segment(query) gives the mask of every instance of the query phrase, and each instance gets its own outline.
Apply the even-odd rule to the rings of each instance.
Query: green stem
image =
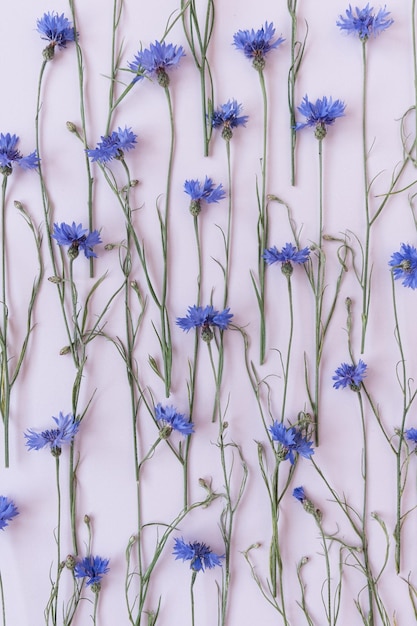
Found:
[[[289,373],[291,354],[293,334],[294,326],[294,317],[293,302],[292,293],[291,276],[287,276],[287,282],[289,302],[290,320],[290,326],[288,343],[286,363],[284,373],[284,385],[282,406],[281,415],[281,422],[283,422],[285,418],[285,414]]]
[[[197,572],[193,571],[191,579],[190,591],[191,601],[191,622],[192,626],[195,626],[195,605],[194,590],[194,586],[197,574]]]
[[[1,572],[0,573],[0,595],[2,607],[2,622],[3,626],[6,626],[6,617],[5,602],[4,593],[3,582]]]
[[[230,266],[231,233],[232,219],[232,182],[231,165],[230,144],[230,140],[225,140],[227,159],[228,181],[228,206],[227,229],[225,241],[225,265],[224,276],[225,280],[224,289],[223,308],[225,309],[227,305],[228,299],[229,278]]]
[[[8,178],[7,174],[3,174],[1,208],[2,213],[1,222],[1,227],[2,231],[1,238],[1,244],[2,250],[1,254],[2,294],[2,320],[3,324],[1,342],[1,400],[1,409],[4,427],[4,451],[5,467],[9,468],[9,425],[10,403],[10,395],[11,389],[9,376],[8,339],[8,311],[7,298],[6,243],[6,194]]]
[[[414,107],[415,119],[415,127],[416,139],[417,137],[417,48],[416,25],[416,0],[412,0],[412,14],[411,18],[412,32],[413,60],[414,83],[414,87],[415,95],[414,93],[415,101]],[[415,157],[415,166],[417,163],[417,157]]]
[[[370,299],[369,253],[370,243],[370,235],[371,223],[369,209],[369,187],[368,164],[367,131],[367,69],[366,46],[366,41],[362,41],[362,48],[363,79],[362,90],[362,151],[363,165],[365,215],[366,225],[364,255],[363,263],[362,280],[361,279],[363,293],[362,304],[362,322],[361,353],[363,354],[365,347],[365,341],[368,319]]]
[[[324,256],[322,251],[323,231],[323,169],[322,146],[322,139],[318,139],[319,170],[319,229],[317,253],[318,254],[317,275],[317,279],[315,289],[315,369],[314,392],[314,405],[313,409],[314,419],[314,429],[315,445],[319,446],[319,424],[320,380],[320,366],[324,336],[322,330],[322,315],[325,267]]]
[[[265,359],[266,333],[265,320],[265,263],[263,257],[263,253],[268,244],[268,222],[266,196],[267,158],[267,141],[268,135],[267,131],[268,115],[268,104],[267,95],[263,70],[258,71],[260,81],[263,104],[263,149],[261,167],[262,186],[261,187],[261,197],[258,199],[260,211],[259,220],[258,263],[260,299],[259,297],[260,313],[260,363],[262,364]]]

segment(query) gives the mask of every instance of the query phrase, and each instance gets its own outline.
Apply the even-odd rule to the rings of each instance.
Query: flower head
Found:
[[[245,126],[248,120],[248,116],[240,114],[242,107],[234,98],[226,103],[217,108],[217,110],[213,111],[211,119],[211,124],[213,128],[217,128],[222,127],[222,137],[227,141],[231,139],[233,135],[232,129],[241,126]]]
[[[44,14],[41,18],[37,20],[37,30],[40,34],[42,39],[49,41],[48,46],[44,49],[43,53],[45,60],[50,60],[54,57],[55,47],[61,48],[65,48],[67,43],[75,41],[75,31],[68,19],[63,14],[59,15],[57,12],[48,13],[50,12]]]
[[[214,309],[213,306],[209,305],[204,308],[200,306],[193,305],[188,308],[188,315],[182,318],[178,317],[176,321],[177,325],[183,330],[187,332],[191,329],[201,327],[203,340],[209,342],[213,337],[213,327],[217,327],[224,331],[228,326],[233,315],[229,313],[229,308],[226,309],[220,312]]]
[[[128,63],[130,70],[136,73],[136,77],[132,81],[137,82],[143,75],[148,74],[151,76],[156,76],[158,83],[165,88],[169,86],[169,77],[167,73],[167,69],[178,66],[181,59],[185,54],[182,46],[177,46],[156,41],[154,44],[150,44],[149,49],[140,50],[135,56],[134,61]]]
[[[375,37],[392,25],[393,20],[388,17],[391,13],[381,8],[375,16],[374,10],[368,3],[362,10],[357,7],[353,11],[350,4],[346,12],[346,16],[339,15],[339,19],[336,23],[339,28],[349,34],[357,35],[362,42],[366,42],[372,34]]]
[[[417,444],[417,429],[415,428],[410,428],[405,431],[406,437],[409,441],[411,441],[416,444]]]
[[[57,426],[56,428],[45,430],[40,433],[35,432],[33,429],[29,429],[24,435],[27,440],[26,444],[30,450],[38,450],[49,446],[51,453],[55,456],[61,455],[61,449],[64,444],[70,444],[73,440],[79,429],[80,421],[75,419],[72,413],[64,416],[61,411],[58,418],[52,417]]]
[[[303,503],[306,498],[304,488],[301,486],[294,488],[292,495],[300,502]]]
[[[263,70],[265,66],[265,55],[271,50],[277,47],[286,40],[280,37],[274,41],[275,29],[272,23],[265,22],[265,26],[256,31],[252,30],[240,30],[234,34],[233,43],[238,50],[242,50],[246,57],[252,60],[253,67],[259,71]]]
[[[81,224],[76,225],[74,221],[71,225],[62,222],[60,226],[56,223],[54,225],[54,230],[52,236],[60,246],[69,246],[68,254],[71,259],[78,258],[79,250],[83,250],[86,258],[97,257],[93,250],[94,246],[101,243],[100,233],[96,230],[89,233],[87,229],[83,229]]]
[[[13,518],[19,514],[19,512],[16,506],[13,501],[8,498],[4,496],[0,496],[0,529],[3,530]]]
[[[207,204],[216,203],[223,199],[225,196],[225,192],[221,183],[216,188],[211,178],[206,176],[203,184],[198,180],[186,180],[184,184],[184,192],[189,195],[191,199],[190,207],[190,211],[193,216],[197,216],[201,211],[201,202],[204,200]]]
[[[306,122],[298,122],[295,126],[295,130],[299,130],[305,127],[315,127],[315,135],[317,139],[323,139],[327,133],[327,126],[333,124],[338,117],[344,116],[345,105],[340,99],[333,102],[332,98],[323,97],[322,99],[317,99],[315,103],[309,101],[308,96],[305,95],[299,107],[297,107],[299,112],[306,117]]]
[[[207,568],[211,569],[217,565],[222,566],[221,560],[225,555],[216,555],[206,544],[197,542],[189,543],[185,543],[183,539],[175,538],[175,544],[173,552],[177,560],[182,559],[183,561],[190,560],[190,569],[196,572],[203,571]]]
[[[187,420],[183,414],[178,413],[176,409],[172,406],[163,407],[160,403],[155,407],[155,416],[156,420],[161,421],[164,425],[161,431],[161,436],[166,439],[171,434],[172,430],[176,430],[183,435],[187,436],[194,432],[194,425],[188,420]]]
[[[389,264],[392,268],[394,279],[402,279],[402,284],[413,289],[417,289],[417,251],[415,247],[411,245],[402,243],[401,246],[400,251],[393,253]]]
[[[271,434],[272,440],[278,442],[279,447],[277,452],[282,461],[289,459],[291,464],[294,464],[296,453],[306,458],[310,458],[314,451],[312,448],[312,442],[303,437],[300,431],[294,426],[287,428],[281,423],[275,420],[269,428]]]
[[[86,585],[91,586],[92,592],[98,593],[101,588],[101,580],[105,574],[109,572],[109,559],[104,559],[99,556],[94,556],[90,555],[77,562],[74,569],[74,575],[78,578],[87,578]]]
[[[366,374],[367,365],[360,359],[357,365],[342,363],[340,367],[337,368],[332,378],[335,381],[333,387],[337,389],[341,388],[345,388],[348,386],[354,391],[359,391],[363,380]]]
[[[17,164],[24,169],[35,169],[39,164],[39,160],[36,151],[33,152],[27,156],[23,156],[16,147],[19,140],[19,137],[14,134],[13,135],[0,133],[0,173],[7,175],[12,173],[13,164]]]
[[[300,250],[290,243],[286,243],[280,252],[276,246],[264,250],[263,257],[265,262],[269,265],[279,262],[282,264],[282,272],[287,276],[291,276],[293,269],[292,264],[302,264],[307,262],[310,257],[310,249],[306,247]]]
[[[96,161],[103,164],[114,159],[122,159],[124,155],[124,151],[128,151],[134,148],[136,143],[137,135],[132,132],[131,128],[126,127],[123,129],[119,127],[117,131],[113,131],[110,136],[102,136],[95,149],[88,149],[86,152],[93,162]]]

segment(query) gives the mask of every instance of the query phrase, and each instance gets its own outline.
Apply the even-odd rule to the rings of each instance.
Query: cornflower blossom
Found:
[[[64,416],[61,411],[58,417],[52,417],[58,428],[49,429],[38,433],[30,428],[24,435],[27,440],[26,444],[29,450],[38,450],[49,446],[51,452],[53,456],[60,456],[62,447],[64,445],[72,442],[79,429],[80,421],[75,419],[72,413]]]
[[[333,385],[335,389],[350,387],[354,391],[358,392],[361,388],[361,384],[366,374],[367,365],[360,359],[357,365],[342,363],[341,366],[337,368],[332,378],[335,381]]]
[[[4,496],[0,496],[0,529],[3,530],[13,518],[19,514],[19,512],[16,506],[13,501],[8,498]]]
[[[375,16],[374,10],[368,3],[362,10],[357,7],[353,11],[350,4],[345,16],[340,15],[336,24],[341,30],[351,34],[357,35],[362,42],[366,42],[372,34],[375,37],[391,26],[394,20],[389,18],[390,13],[384,9],[380,9]]]
[[[415,444],[417,444],[417,429],[415,428],[411,428],[404,431],[407,439]],[[416,450],[417,452],[417,447]]]
[[[160,431],[162,438],[168,438],[173,430],[174,430],[185,436],[188,436],[194,432],[194,425],[188,420],[172,406],[163,407],[160,403],[155,407],[155,418],[158,422],[162,422],[163,426]]]
[[[216,188],[212,179],[206,176],[204,183],[198,180],[193,179],[191,180],[186,180],[184,184],[184,192],[190,196],[191,200],[189,209],[191,214],[195,217],[199,215],[201,211],[201,205],[202,201],[206,202],[207,204],[216,203],[225,198],[225,192],[221,183]]]
[[[203,571],[206,569],[211,569],[216,566],[221,566],[224,555],[218,555],[211,550],[205,543],[196,542],[190,543],[186,543],[183,539],[175,538],[175,544],[173,552],[177,560],[182,558],[183,562],[188,560],[191,561],[189,568],[196,572]]]
[[[156,41],[154,44],[150,44],[149,49],[145,49],[138,51],[134,58],[134,61],[128,63],[129,69],[136,74],[132,82],[134,83],[141,79],[145,75],[156,76],[158,84],[165,88],[169,86],[170,79],[167,70],[178,66],[181,59],[185,54],[182,46],[177,46]]]
[[[71,225],[62,222],[60,226],[56,223],[54,225],[54,230],[51,237],[56,240],[58,245],[63,246],[69,246],[68,253],[69,257],[73,260],[77,258],[80,250],[84,251],[85,258],[97,257],[93,250],[93,247],[98,244],[102,243],[99,232],[96,230],[88,233],[88,229],[83,229],[81,224],[76,225],[74,221]]]
[[[346,105],[340,100],[333,101],[331,97],[329,99],[325,96],[321,99],[317,99],[315,103],[310,102],[306,94],[297,110],[306,117],[306,121],[296,123],[295,130],[297,131],[306,127],[315,127],[315,137],[320,140],[326,136],[327,132],[327,126],[332,125],[337,118],[344,116],[344,113]]]
[[[304,488],[301,486],[294,489],[292,495],[301,503],[303,507],[306,512],[313,515],[318,523],[320,523],[322,518],[322,514],[320,510],[315,507],[312,501],[307,498],[305,494]]]
[[[245,126],[249,118],[245,115],[240,115],[243,104],[237,103],[236,99],[232,99],[217,108],[217,110],[213,111],[211,118],[211,124],[213,128],[218,128],[222,127],[222,138],[229,142],[233,135],[232,129],[236,128],[240,126]]]
[[[135,148],[137,136],[130,128],[126,127],[123,129],[119,127],[117,131],[113,131],[109,136],[101,136],[101,141],[97,143],[95,148],[86,150],[87,154],[93,162],[98,162],[102,164],[106,163],[114,159],[124,159],[124,151],[128,151]]]
[[[201,328],[201,336],[204,341],[210,342],[213,337],[213,328],[216,327],[222,330],[226,330],[233,316],[234,315],[229,313],[230,309],[227,308],[220,312],[216,310],[210,305],[204,307],[193,305],[188,308],[188,315],[185,317],[178,317],[176,322],[179,327],[186,332],[193,328]]]
[[[411,245],[402,243],[401,246],[400,251],[393,253],[389,264],[392,268],[392,273],[395,280],[402,279],[402,286],[409,287],[413,290],[417,288],[417,251],[415,247]]]
[[[273,424],[268,428],[271,434],[272,440],[277,442],[280,445],[277,452],[281,460],[289,460],[292,465],[295,463],[295,453],[305,458],[309,458],[314,454],[314,450],[312,448],[312,442],[303,437],[300,431],[294,426],[287,428],[281,423],[275,420]]]
[[[48,13],[50,12],[44,14],[41,18],[37,20],[37,31],[41,36],[42,39],[49,41],[48,46],[44,49],[43,54],[45,60],[50,60],[54,57],[56,45],[59,49],[66,48],[67,43],[75,41],[75,31],[70,21],[62,14],[60,15],[56,12]]]
[[[269,265],[279,262],[282,264],[282,272],[288,277],[292,275],[293,269],[293,263],[298,264],[304,264],[310,259],[310,249],[306,247],[300,250],[290,243],[286,243],[280,252],[276,246],[266,249],[262,255],[266,263]]]
[[[78,578],[87,578],[86,585],[91,587],[91,588],[94,593],[98,593],[101,588],[101,581],[103,577],[109,570],[109,559],[103,559],[102,557],[89,555],[75,564],[74,571],[74,576]]]
[[[27,156],[22,155],[17,148],[17,144],[19,140],[18,135],[7,133],[6,134],[0,133],[0,173],[7,176],[11,174],[15,164],[19,165],[22,169],[35,169],[39,164],[39,159],[35,150]]]
[[[265,56],[273,49],[277,48],[285,39],[280,37],[274,41],[275,29],[273,23],[265,22],[265,26],[256,31],[254,29],[248,30],[239,30],[233,37],[235,47],[243,52],[248,59],[252,60],[252,64],[255,69],[259,71],[263,70],[265,66]]]

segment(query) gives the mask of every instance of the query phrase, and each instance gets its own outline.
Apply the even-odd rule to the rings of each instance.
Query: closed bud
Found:
[[[23,204],[19,201],[15,200],[14,203],[15,208],[21,211],[23,210]]]
[[[66,126],[69,132],[74,133],[78,132],[77,131],[77,128],[75,124],[73,122],[69,121],[67,121],[66,124]]]

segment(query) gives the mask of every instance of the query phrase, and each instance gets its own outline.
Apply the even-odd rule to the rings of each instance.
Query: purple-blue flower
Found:
[[[186,543],[183,539],[175,538],[175,545],[173,550],[176,560],[181,559],[184,561],[188,560],[191,561],[189,568],[196,572],[214,568],[216,565],[221,566],[224,555],[218,555],[211,550],[205,543],[196,542],[190,543]]]
[[[394,279],[402,279],[402,284],[413,289],[417,289],[417,251],[415,247],[411,245],[402,243],[401,246],[400,251],[393,253],[389,264],[392,268]]]
[[[374,10],[368,3],[362,10],[357,7],[353,11],[350,4],[346,12],[346,16],[339,15],[339,19],[336,23],[339,28],[349,34],[357,35],[362,42],[366,42],[371,35],[376,36],[391,26],[394,20],[388,17],[391,13],[384,9],[380,9],[377,14],[374,14]]]
[[[101,581],[103,577],[109,570],[109,559],[103,559],[103,557],[90,555],[77,562],[74,568],[74,576],[78,578],[87,578],[86,585],[91,587],[93,592],[98,593],[101,587]]]
[[[307,246],[299,251],[292,243],[286,243],[280,252],[275,246],[265,250],[262,256],[267,264],[270,265],[278,262],[282,264],[282,272],[287,276],[291,276],[293,270],[292,265],[293,263],[298,264],[306,263],[310,257],[310,250]]]
[[[33,429],[29,429],[24,435],[27,440],[26,444],[29,450],[38,450],[49,446],[51,453],[55,456],[61,455],[61,449],[64,444],[70,444],[73,440],[79,429],[80,421],[75,419],[72,414],[64,415],[61,411],[58,417],[52,417],[57,427],[52,429],[45,430],[39,433],[34,431]]]
[[[222,137],[226,140],[230,140],[233,135],[232,129],[241,126],[245,126],[249,117],[245,115],[240,115],[242,107],[243,106],[234,99],[232,99],[217,108],[217,110],[213,111],[211,119],[211,124],[213,128],[218,128],[222,127]]]
[[[357,365],[342,363],[340,367],[337,368],[332,378],[335,381],[333,387],[337,389],[341,388],[345,388],[348,386],[354,391],[359,391],[363,380],[366,374],[367,365],[360,359]]]
[[[8,498],[4,496],[0,496],[0,529],[3,530],[13,518],[19,514],[19,512],[16,506],[13,501]]]
[[[163,406],[159,403],[155,408],[155,419],[164,423],[161,432],[166,439],[170,434],[173,429],[185,436],[191,435],[194,431],[193,423],[186,419],[184,415],[180,413],[172,406]]]
[[[191,201],[189,210],[193,216],[198,216],[201,211],[201,202],[203,201],[208,204],[220,202],[225,196],[225,192],[221,183],[216,188],[212,179],[206,176],[204,183],[195,179],[185,181],[184,188],[185,193],[190,196]]]
[[[406,438],[416,444],[417,444],[417,429],[415,428],[410,428],[405,431]]]
[[[292,495],[300,502],[302,503],[304,502],[306,498],[304,488],[301,486],[294,488]]]
[[[167,70],[177,66],[185,53],[182,46],[177,46],[156,41],[154,44],[150,44],[149,49],[144,49],[137,52],[133,61],[128,63],[130,70],[137,74],[132,83],[136,82],[145,75],[156,76],[158,84],[165,88],[169,86],[169,78]]]
[[[202,339],[208,342],[213,338],[213,327],[217,327],[221,330],[226,330],[233,316],[234,315],[229,313],[230,309],[228,308],[220,312],[214,309],[212,305],[204,307],[193,305],[188,308],[188,315],[185,317],[178,317],[176,321],[177,325],[183,330],[187,332],[193,328],[202,328]]]
[[[317,99],[315,103],[310,102],[306,94],[297,110],[306,118],[306,122],[298,122],[295,126],[295,130],[299,130],[308,127],[315,127],[315,135],[317,139],[323,139],[326,135],[328,125],[332,125],[337,118],[344,116],[345,104],[340,100],[333,101],[331,97],[329,99],[325,96],[321,99]]]
[[[309,458],[314,454],[313,443],[302,436],[301,432],[294,426],[287,428],[281,423],[275,420],[269,430],[271,434],[272,440],[279,443],[278,453],[283,460],[289,460],[292,465],[295,461],[295,454],[299,454],[305,458]]]
[[[22,155],[17,148],[17,144],[19,140],[18,135],[7,133],[6,134],[0,133],[0,173],[7,175],[11,174],[14,163],[25,169],[35,169],[39,164],[39,160],[36,151],[32,152],[27,156],[22,156]]]
[[[84,251],[85,258],[97,257],[93,250],[94,246],[102,243],[99,232],[96,230],[88,233],[88,229],[83,229],[81,224],[76,225],[74,221],[71,225],[62,222],[60,226],[56,222],[54,225],[54,230],[51,237],[56,240],[58,245],[63,246],[69,246],[68,253],[71,259],[77,258],[80,250]]]
[[[56,12],[50,12],[44,14],[41,18],[37,20],[37,30],[40,34],[42,39],[49,41],[48,46],[44,49],[43,53],[45,60],[51,60],[54,56],[55,47],[61,48],[65,48],[67,43],[75,41],[75,31],[70,21],[62,14],[60,15]]]
[[[87,149],[86,152],[93,162],[95,161],[103,164],[115,159],[122,159],[124,155],[124,151],[129,151],[135,147],[137,136],[130,128],[126,127],[123,129],[119,127],[117,131],[113,131],[109,136],[101,136],[101,140],[94,149]]]
[[[280,37],[274,41],[275,29],[273,23],[264,22],[266,24],[256,31],[254,29],[248,30],[240,30],[234,34],[233,41],[236,48],[244,53],[247,58],[252,60],[254,68],[261,72],[265,66],[265,55],[271,50],[277,47],[286,40]]]

